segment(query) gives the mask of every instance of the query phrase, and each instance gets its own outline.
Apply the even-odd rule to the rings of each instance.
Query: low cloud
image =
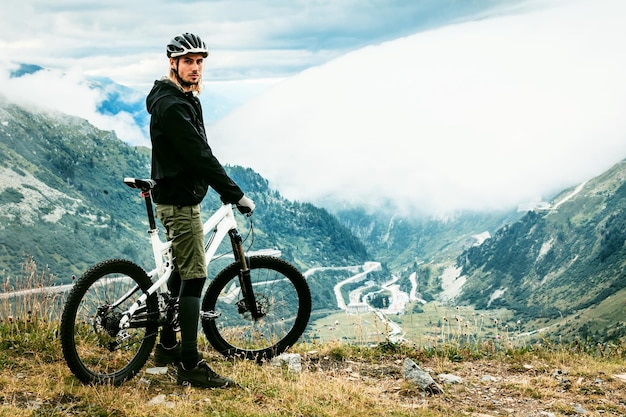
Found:
[[[114,131],[130,144],[147,144],[146,134],[127,112],[104,116],[98,110],[103,92],[89,87],[92,77],[105,76],[146,93],[154,80],[167,71],[162,45],[174,34],[186,29],[205,34],[212,52],[204,72],[207,86],[203,101],[213,92],[235,100],[231,107],[268,88],[209,130],[210,142],[221,162],[249,166],[262,174],[287,197],[327,205],[351,203],[378,207],[391,201],[409,211],[440,215],[461,210],[501,209],[540,199],[599,174],[626,156],[626,80],[625,24],[626,4],[621,0],[579,0],[479,1],[483,16],[467,22],[468,10],[445,15],[455,1],[416,2],[403,14],[404,1],[386,3],[386,8],[353,13],[348,9],[321,12],[319,2],[266,2],[240,13],[250,2],[216,2],[178,23],[169,19],[182,4],[157,1],[151,9],[117,1],[86,8],[74,1],[48,3],[36,0],[24,3],[11,3],[0,17],[2,37],[0,49],[9,60],[36,63],[49,69],[17,78],[8,77],[12,65],[0,62],[0,92],[15,100],[26,101],[82,117],[102,129]],[[380,44],[389,28],[380,22],[398,23],[396,35],[415,34]],[[125,7],[124,17],[141,8],[149,25],[136,26],[136,19],[120,18],[120,7]],[[217,118],[224,114],[223,101],[215,100],[204,111]],[[494,15],[491,5],[506,4],[507,8]],[[310,16],[301,12],[305,3],[312,7]],[[462,16],[465,22],[440,26]],[[364,48],[342,55],[357,45],[369,44]],[[317,65],[292,77],[287,76],[311,65]],[[342,17],[325,21],[320,16]],[[415,21],[399,18],[416,15]]]
[[[616,0],[536,1],[536,9],[525,9],[514,15],[501,15],[424,32],[376,46],[367,47],[290,78],[220,121],[210,132],[214,149],[222,161],[253,167],[290,198],[326,204],[349,202],[374,206],[391,201],[409,211],[440,215],[461,210],[496,210],[548,197],[553,193],[594,176],[626,157],[626,78],[625,26],[621,18],[626,14],[626,3]]]
[[[0,63],[0,93],[4,95],[10,100],[21,104],[56,110],[85,119],[98,128],[108,131],[114,131],[118,137],[129,143],[137,145],[146,145],[146,132],[136,123],[131,114],[122,111],[116,114],[106,115],[98,111],[98,107],[105,99],[105,89],[93,88],[92,81],[86,78],[84,73],[78,69],[68,72],[44,69],[18,77],[10,77],[10,74],[18,68],[17,64],[8,62]]]

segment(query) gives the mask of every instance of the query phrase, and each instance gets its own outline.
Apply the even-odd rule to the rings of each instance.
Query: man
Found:
[[[197,336],[201,294],[206,278],[206,266],[200,204],[210,187],[217,191],[223,202],[236,204],[241,212],[251,214],[256,206],[226,173],[223,167],[213,154],[207,142],[200,101],[197,97],[201,90],[203,63],[208,54],[205,43],[196,34],[184,33],[173,38],[167,46],[167,56],[169,60],[169,75],[156,81],[146,100],[147,110],[151,114],[150,131],[152,146],[152,178],[158,183],[153,192],[157,216],[165,228],[167,239],[171,240],[177,268],[167,284],[173,296],[178,297],[181,340],[178,344],[175,330],[166,326],[162,330],[155,354],[155,362],[159,365],[177,363],[177,383],[201,387],[220,387],[232,385],[232,380],[220,376],[214,372],[202,358],[197,349]]]

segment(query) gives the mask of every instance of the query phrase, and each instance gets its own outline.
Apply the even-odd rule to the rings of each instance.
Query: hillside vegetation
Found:
[[[117,138],[114,133],[102,131],[77,118],[41,109],[27,109],[0,99],[0,284],[8,277],[20,271],[20,263],[24,257],[32,257],[40,265],[46,265],[58,284],[71,282],[72,275],[79,275],[95,262],[114,257],[124,257],[146,267],[150,266],[152,255],[148,243],[145,207],[138,193],[122,183],[124,176],[148,178],[150,170],[150,153],[148,149],[129,146]],[[253,220],[254,232],[252,249],[279,249],[282,257],[304,269],[314,266],[359,264],[367,260],[367,251],[361,242],[325,210],[306,203],[288,201],[269,187],[268,182],[250,169],[227,165],[227,171],[258,204]],[[211,192],[203,203],[204,219],[221,204],[216,193]],[[250,226],[241,217],[241,234],[246,235]]]
[[[457,302],[469,303],[479,308],[496,308],[505,307],[514,311],[523,320],[531,318],[554,318],[572,315],[591,308],[596,308],[613,296],[622,302],[613,305],[622,316],[602,329],[592,327],[586,319],[570,323],[570,332],[584,339],[591,337],[597,340],[607,340],[626,337],[624,293],[626,281],[626,162],[621,162],[602,175],[592,179],[577,189],[567,190],[555,199],[553,205],[542,210],[530,211],[519,221],[498,230],[496,234],[481,245],[468,249],[458,257],[458,263],[467,281]]]

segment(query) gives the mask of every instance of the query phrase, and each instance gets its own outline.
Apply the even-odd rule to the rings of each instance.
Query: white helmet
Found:
[[[190,54],[201,54],[206,58],[209,53],[205,44],[199,36],[189,33],[184,33],[173,38],[167,46],[167,54],[168,58],[174,58]]]

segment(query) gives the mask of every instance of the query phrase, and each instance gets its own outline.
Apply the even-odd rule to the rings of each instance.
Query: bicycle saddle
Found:
[[[124,178],[124,183],[132,188],[137,188],[143,191],[148,191],[152,189],[156,185],[156,181],[149,179],[141,179],[126,177],[128,178]]]

